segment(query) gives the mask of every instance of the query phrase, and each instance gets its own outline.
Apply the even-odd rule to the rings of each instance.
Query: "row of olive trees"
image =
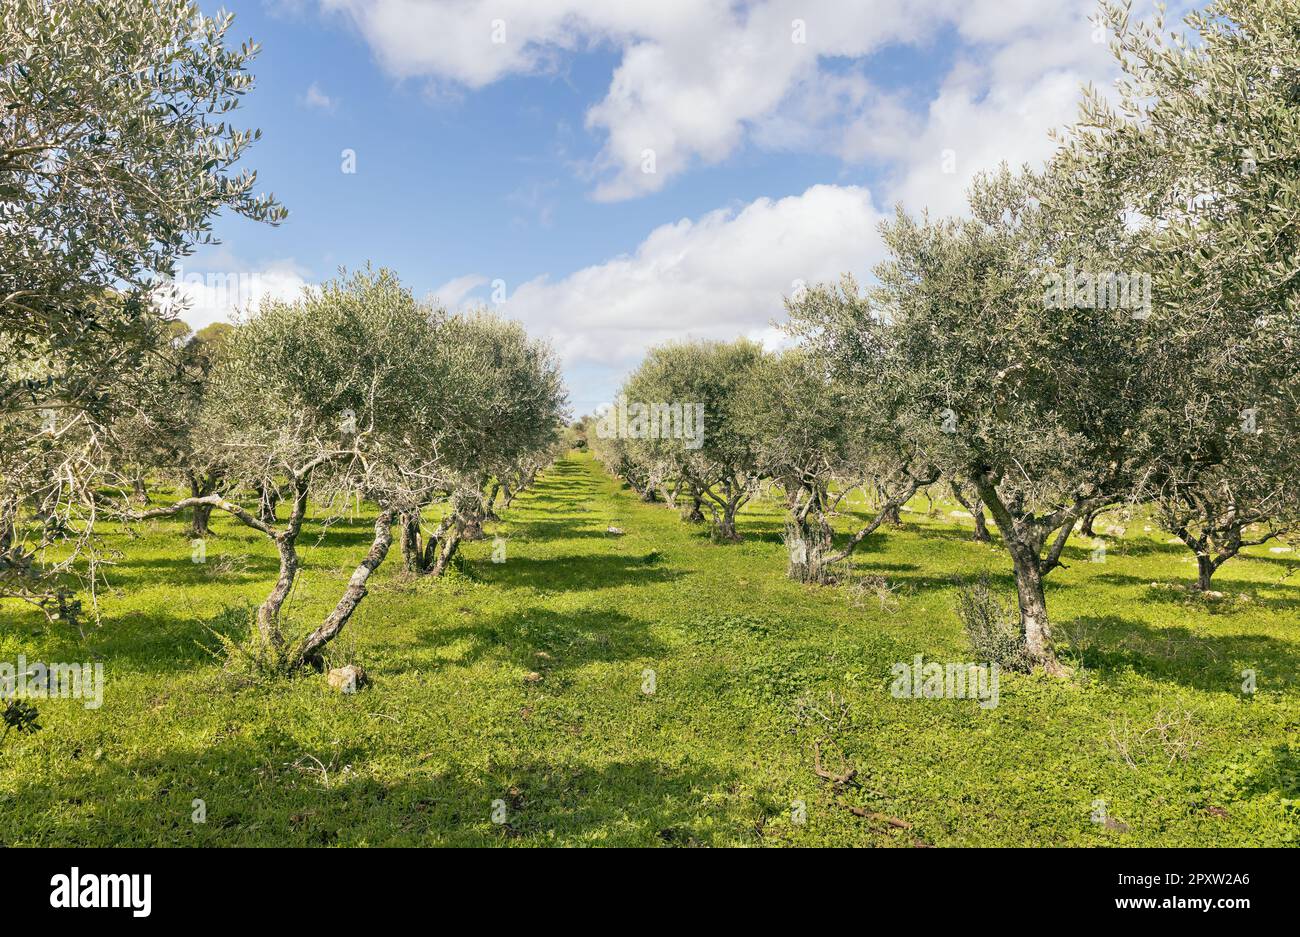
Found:
[[[320,663],[324,647],[341,631],[367,593],[367,580],[387,557],[397,527],[408,570],[441,574],[464,536],[478,529],[489,509],[483,490],[491,480],[522,472],[531,478],[560,435],[566,399],[556,364],[546,344],[530,339],[521,327],[483,313],[454,316],[416,301],[390,272],[365,270],[305,292],[293,302],[270,302],[226,337],[178,447],[176,470],[203,464],[213,472],[218,490],[192,494],[165,506],[126,512],[126,516],[142,520],[191,510],[220,511],[266,536],[278,551],[279,575],[255,617],[260,648],[288,670]],[[297,546],[312,507],[326,524],[356,501],[374,505],[374,533],[336,605],[312,631],[291,641],[280,615],[302,565]],[[431,506],[447,505],[446,515],[423,543]],[[253,493],[258,507],[249,507],[239,493]],[[270,505],[260,495],[279,492]]]
[[[1300,530],[1300,355],[1300,162],[1300,37],[1289,0],[1224,0],[1188,20],[1199,39],[1186,44],[1163,38],[1163,25],[1132,26],[1125,6],[1102,5],[1126,76],[1118,109],[1089,94],[1078,127],[1042,172],[1001,170],[975,182],[967,217],[914,219],[901,211],[881,229],[890,254],[865,292],[851,279],[810,290],[787,304],[797,349],[775,357],[748,343],[693,343],[654,349],[621,391],[630,402],[703,404],[705,433],[688,444],[645,425],[611,425],[592,439],[593,451],[648,498],[665,485],[675,499],[683,490],[713,510],[721,536],[736,538],[735,512],[769,478],[787,500],[792,575],[815,582],[922,487],[945,476],[977,516],[988,510],[1014,569],[1025,652],[1036,665],[1057,673],[1043,579],[1062,563],[1070,533],[1108,507],[1142,504],[1196,553],[1199,588],[1240,549]],[[865,483],[880,493],[880,513],[836,552],[829,520],[844,493]]]
[[[655,348],[619,390],[630,420],[610,413],[597,420],[587,435],[593,452],[613,472],[625,478],[647,501],[662,497],[673,508],[684,500],[686,518],[703,522],[707,509],[718,539],[738,540],[737,514],[764,486],[774,482],[786,503],[792,577],[807,581],[827,581],[831,564],[846,558],[883,523],[897,523],[899,509],[920,489],[938,480],[939,470],[922,436],[899,432],[900,410],[883,383],[868,391],[831,375],[823,359],[803,349],[770,355],[748,340],[733,342],[683,342]],[[876,505],[873,518],[838,551],[832,550],[831,519],[844,499],[858,488],[868,491]],[[839,294],[817,287],[802,301],[809,304],[830,302]]]

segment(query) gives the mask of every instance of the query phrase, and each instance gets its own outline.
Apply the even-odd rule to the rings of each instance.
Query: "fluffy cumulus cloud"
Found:
[[[474,89],[511,75],[544,71],[565,55],[596,46],[614,48],[622,54],[603,99],[591,102],[585,122],[601,144],[595,160],[595,198],[614,201],[651,193],[693,166],[719,163],[749,141],[761,146],[805,146],[838,154],[848,162],[879,161],[891,169],[891,195],[913,200],[934,188],[944,208],[954,204],[973,172],[1001,161],[1040,160],[1050,149],[1045,132],[1072,120],[1081,83],[1107,81],[1114,71],[1105,42],[1094,41],[1093,0],[931,0],[927,2],[814,0],[661,0],[655,3],[612,3],[600,0],[320,0],[322,6],[352,20],[391,75]],[[925,50],[942,34],[956,37],[956,60],[933,101],[904,105],[870,80],[872,56],[888,46],[911,45]]]
[[[877,229],[879,218],[866,188],[818,185],[799,195],[778,199],[761,199],[741,207],[710,212],[695,220],[685,219],[655,228],[633,253],[590,266],[559,279],[539,278],[523,284],[509,294],[503,313],[548,336],[566,362],[623,366],[638,359],[649,345],[686,337],[730,339],[745,334],[772,346],[782,339],[771,323],[784,317],[782,297],[790,295],[800,284],[835,279],[844,271],[864,272],[883,256]]]
[[[196,330],[214,322],[227,321],[256,312],[264,299],[291,300],[297,297],[309,283],[298,266],[288,259],[257,266],[241,264],[223,252],[200,266],[178,265],[174,280],[158,293],[158,301]]]
[[[488,282],[486,277],[475,274],[468,274],[449,281],[441,286],[428,297],[437,304],[450,309],[456,309],[466,305],[467,297],[474,291]]]
[[[1027,0],[974,0],[963,6],[954,24],[965,43],[936,94],[921,111],[911,112],[883,96],[870,100],[844,124],[838,153],[847,161],[878,160],[887,167],[890,195],[914,211],[928,207],[934,213],[957,213],[965,207],[964,194],[974,176],[1001,163],[1041,165],[1056,147],[1048,132],[1071,124],[1077,113],[1081,87],[1091,84],[1106,92],[1116,70],[1103,34],[1098,32],[1091,18],[1096,5],[1090,0],[1073,0],[1047,5]]]
[[[625,368],[654,343],[687,336],[730,338],[745,334],[774,347],[784,340],[771,326],[796,281],[827,281],[848,270],[864,276],[883,254],[876,229],[880,214],[900,200],[911,211],[960,212],[972,176],[1000,164],[1040,163],[1053,151],[1048,132],[1074,120],[1081,85],[1108,88],[1116,68],[1092,21],[1094,0],[854,0],[660,0],[651,4],[593,0],[319,0],[323,6],[352,20],[390,74],[465,89],[477,89],[507,76],[545,72],[565,56],[599,46],[621,55],[602,98],[589,102],[585,126],[596,144],[592,196],[611,202],[651,194],[693,167],[722,163],[742,148],[823,153],[874,172],[876,196],[861,187],[819,185],[791,197],[757,201],[656,228],[630,255],[616,257],[559,278],[542,277],[522,285],[508,298],[507,313],[550,336],[572,370]],[[907,50],[928,82],[900,86],[879,53]],[[464,276],[437,291],[452,306],[465,300],[481,280]],[[1191,0],[1170,4],[1176,16]]]

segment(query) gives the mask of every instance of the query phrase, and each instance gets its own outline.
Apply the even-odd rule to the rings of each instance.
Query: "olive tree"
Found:
[[[439,319],[434,356],[429,377],[439,383],[430,391],[438,397],[439,436],[436,484],[430,485],[430,500],[446,500],[449,508],[434,529],[425,533],[421,505],[403,513],[401,545],[407,568],[413,572],[443,574],[463,539],[481,536],[481,526],[491,510],[492,478],[506,482],[509,498],[536,475],[542,460],[559,438],[568,402],[557,362],[547,343],[529,337],[523,326],[480,310]]]
[[[762,473],[779,487],[786,505],[786,545],[789,552],[788,574],[799,581],[825,583],[835,581],[834,566],[844,560],[922,486],[937,479],[937,468],[891,420],[886,387],[867,389],[834,376],[827,362],[810,347],[798,347],[767,359],[763,379],[754,383],[752,408],[760,432],[759,459]],[[842,514],[842,504],[856,490],[865,490],[869,483],[884,494],[867,523],[856,531],[839,550],[834,550],[833,518]],[[845,299],[835,288],[818,286],[792,305],[795,309],[809,302]],[[842,286],[857,295],[851,280]]]
[[[105,482],[113,447],[108,425],[131,410],[132,384],[149,378],[151,360],[167,350],[166,317],[152,300],[153,289],[196,244],[211,241],[211,217],[224,208],[274,225],[285,213],[273,199],[254,195],[255,174],[234,169],[257,134],[231,125],[229,115],[253,83],[247,67],[256,45],[226,46],[231,16],[206,17],[188,0],[123,0],[109,4],[80,0],[13,0],[0,7],[0,278],[0,486],[7,496],[0,501],[0,592],[42,603],[66,598],[60,575],[89,564],[84,580],[93,593],[95,490]]]
[[[233,16],[205,17],[191,0],[120,0],[116,2],[11,0],[0,15],[0,213],[6,233],[0,244],[0,329],[20,355],[45,359],[60,391],[70,389],[64,366],[115,351],[113,346],[147,344],[152,305],[145,300],[159,279],[173,274],[175,259],[211,237],[211,217],[223,208],[276,224],[285,213],[270,197],[253,195],[256,173],[232,171],[258,133],[233,127],[227,116],[253,84],[247,65],[258,49],[252,42],[232,49],[225,42]],[[128,303],[103,302],[110,289],[128,294]],[[22,399],[0,395],[0,412],[6,412]]]
[[[589,439],[589,446],[595,458],[613,475],[624,480],[644,501],[656,501],[656,486],[662,478],[659,463],[649,462],[649,454],[638,447],[634,448],[631,440],[619,434],[617,430],[606,432],[601,429],[599,414],[593,432]]]
[[[223,453],[202,441],[199,421],[212,371],[220,357],[222,344],[232,326],[193,333],[182,322],[172,322],[169,351],[146,364],[147,380],[140,381],[120,393],[132,405],[108,426],[120,480],[131,487],[135,503],[148,505],[147,475],[151,472],[173,476],[188,487],[190,497],[198,498],[225,489],[228,474]],[[213,508],[200,503],[191,510],[190,538],[203,538],[210,535],[209,520]]]
[[[1014,567],[1023,638],[1029,659],[1050,672],[1061,672],[1052,647],[1043,578],[1059,565],[1074,522],[1089,510],[1125,498],[1151,460],[1154,401],[1162,399],[1163,359],[1138,353],[1145,325],[1126,310],[1086,303],[1057,305],[1043,286],[1067,259],[1115,270],[1125,245],[1117,232],[1123,219],[1099,216],[1086,238],[1060,228],[1041,200],[1043,176],[1006,170],[979,179],[971,190],[969,219],[917,220],[901,212],[881,229],[891,257],[875,270],[879,282],[865,307],[843,306],[819,312],[804,322],[811,343],[848,376],[880,368],[873,333],[885,327],[884,355],[909,431],[950,477],[972,485],[993,517]]]
[[[875,513],[857,529],[839,551],[831,551],[828,541],[819,570],[849,558],[859,545],[886,523],[896,522],[901,509],[920,490],[938,480],[940,473],[926,421],[919,427],[891,372],[890,343],[892,335],[886,323],[876,317],[852,275],[844,275],[838,284],[818,284],[786,302],[790,318],[787,330],[806,342],[797,356],[788,358],[798,371],[766,386],[769,434],[788,443],[802,439],[803,457],[819,457],[820,447],[829,442],[836,457],[825,464],[838,482],[833,502],[836,506],[855,488],[871,486],[876,496]],[[836,372],[832,362],[817,349],[826,323],[854,323],[852,368]]]
[[[851,387],[830,375],[824,363],[803,348],[768,357],[762,364],[762,378],[752,384],[751,406],[759,437],[758,456],[762,474],[779,487],[786,507],[785,538],[788,553],[788,576],[801,581],[825,582],[833,538],[832,520],[842,499],[865,479],[866,450],[861,401],[853,398]]]
[[[1223,564],[1239,554],[1242,549],[1300,533],[1300,488],[1294,476],[1300,453],[1295,443],[1300,427],[1300,410],[1292,414],[1288,424],[1263,425],[1237,439],[1226,439],[1221,458],[1213,465],[1188,464],[1182,471],[1167,473],[1154,499],[1161,526],[1176,536],[1193,551],[1197,562],[1197,590],[1209,591],[1213,575]]]
[[[541,447],[522,453],[507,464],[496,477],[486,499],[486,505],[490,516],[494,515],[497,493],[501,495],[501,507],[507,510],[518,495],[532,486],[540,474],[562,457],[571,447],[569,439],[561,431],[550,445]]]
[[[1132,21],[1128,4],[1104,2],[1100,14],[1115,36],[1112,47],[1124,72],[1116,104],[1094,93],[1084,98],[1079,130],[1066,139],[1072,190],[1054,199],[1060,205],[1084,205],[1110,199],[1145,233],[1138,245],[1159,297],[1150,352],[1174,361],[1164,423],[1170,430],[1144,494],[1155,499],[1161,521],[1196,553],[1199,588],[1208,589],[1214,571],[1244,546],[1284,534],[1295,524],[1294,466],[1300,458],[1297,415],[1300,407],[1300,237],[1294,220],[1300,215],[1300,66],[1300,34],[1294,0],[1220,0],[1186,18],[1186,31],[1168,34],[1161,16],[1151,24]]]
[[[128,348],[107,343],[104,354],[78,359],[75,366],[63,368],[66,381],[57,391],[53,377],[38,378],[47,359],[30,359],[0,334],[0,382],[23,399],[0,416],[0,596],[20,599],[80,629],[78,592],[88,592],[92,610],[96,610],[101,565],[107,562],[94,531],[101,510],[97,499],[101,490],[132,486],[140,473],[132,457],[153,451],[137,433],[170,407],[186,379],[182,357],[166,339],[167,330],[156,328],[150,340],[155,344]],[[130,300],[118,294],[108,294],[102,302],[122,304]],[[94,389],[101,381],[112,385],[111,394]],[[82,370],[95,371],[93,377],[79,377]]]
[[[259,643],[289,669],[319,663],[322,648],[340,632],[366,594],[366,581],[387,555],[398,514],[424,502],[441,477],[437,470],[439,446],[454,433],[445,426],[434,391],[446,385],[431,370],[437,366],[436,330],[426,311],[390,272],[366,270],[308,290],[297,301],[267,301],[256,315],[234,331],[215,370],[200,420],[199,433],[226,461],[232,476],[247,487],[285,482],[289,507],[285,521],[269,521],[218,493],[181,499],[174,504],[128,515],[138,519],[168,515],[195,506],[209,506],[264,534],[277,549],[280,574],[256,615]],[[292,643],[284,633],[280,614],[302,565],[297,547],[311,500],[340,512],[352,496],[377,504],[373,540],[332,612],[308,635]]]
[[[632,471],[646,492],[653,492],[665,478],[682,479],[693,497],[710,510],[716,535],[727,540],[740,540],[735,520],[740,509],[757,493],[761,475],[758,458],[759,432],[752,410],[752,388],[761,377],[762,347],[746,339],[732,342],[704,341],[670,343],[651,350],[626,382],[616,405],[597,419],[597,437],[619,437]]]

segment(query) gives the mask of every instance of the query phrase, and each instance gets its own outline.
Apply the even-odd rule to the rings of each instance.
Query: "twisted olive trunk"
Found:
[[[306,512],[309,486],[308,475],[319,461],[304,469],[304,474],[295,476],[293,508],[285,527],[278,528],[263,521],[240,506],[223,498],[217,493],[183,499],[168,506],[126,513],[125,517],[135,520],[174,515],[188,509],[204,508],[209,515],[213,509],[222,510],[249,527],[264,533],[275,544],[279,560],[279,571],[276,582],[270,593],[257,610],[256,623],[260,639],[265,646],[281,651],[285,644],[279,625],[280,611],[292,588],[301,564],[296,551],[296,544]]]
[[[785,537],[788,554],[787,574],[789,578],[806,583],[825,584],[829,582],[828,556],[833,547],[833,530],[827,518],[827,497],[825,491],[818,488],[804,488],[788,499]]]
[[[1217,562],[1214,558],[1204,554],[1197,554],[1198,574],[1198,590],[1204,592],[1210,591],[1212,576],[1222,561]]]
[[[719,483],[721,494],[715,493],[711,488],[700,486],[700,493],[709,500],[709,507],[714,519],[714,523],[717,536],[722,539],[737,542],[742,539],[737,527],[737,517],[739,511],[750,498],[750,489],[741,483],[737,476],[724,477]]]
[[[442,539],[442,548],[438,553],[430,574],[435,577],[440,577],[446,570],[451,560],[457,551],[462,535],[460,524],[454,524],[447,531]]]
[[[420,517],[418,513],[412,512],[403,512],[398,519],[398,523],[400,530],[400,548],[403,559],[403,565],[408,572],[417,574],[424,571],[423,555],[421,545]]]
[[[343,594],[332,611],[318,627],[302,641],[290,659],[291,669],[306,666],[321,667],[323,650],[343,629],[368,592],[367,583],[370,577],[386,558],[392,542],[392,529],[396,513],[391,510],[383,510],[376,519],[374,527],[374,536],[370,549],[365,557],[353,572]]]
[[[883,524],[891,523],[890,518],[899,518],[899,508],[910,500],[917,490],[934,483],[939,477],[939,469],[932,469],[922,477],[912,476],[904,488],[887,499],[875,516],[867,525],[857,531],[840,552],[827,559],[826,563],[834,563],[847,559],[862,541],[871,535]]]
[[[1098,511],[1090,511],[1085,514],[1080,522],[1080,533],[1085,536],[1092,537],[1096,537],[1094,526]]]
[[[276,545],[280,568],[276,583],[271,592],[258,609],[257,620],[259,635],[264,643],[278,650],[283,648],[285,643],[280,626],[280,611],[292,588],[301,565],[296,549],[296,544],[306,512],[309,486],[305,479],[296,479],[293,506],[288,520],[284,529],[277,531],[266,525]]]
[[[210,534],[210,519],[214,506],[203,500],[197,500],[192,509],[190,539],[206,539]],[[205,499],[216,492],[219,479],[211,473],[198,474],[187,470],[186,475],[192,499]]]

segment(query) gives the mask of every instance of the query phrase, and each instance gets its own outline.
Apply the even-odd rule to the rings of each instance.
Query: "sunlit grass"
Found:
[[[1050,578],[1048,598],[1069,680],[1003,674],[999,706],[986,711],[971,700],[897,700],[888,691],[894,661],[971,659],[953,608],[954,582],[986,570],[1009,593],[1009,563],[999,547],[970,542],[970,520],[951,517],[954,504],[914,501],[902,527],[871,537],[855,557],[856,570],[886,576],[894,601],[786,581],[779,505],[759,502],[743,514],[744,543],[720,546],[662,505],[643,505],[585,455],[573,455],[546,474],[481,541],[464,545],[465,569],[442,582],[406,580],[395,550],[345,634],[337,656],[364,664],[375,684],[354,697],[331,692],[320,675],[255,685],[225,677],[210,628],[232,628],[226,609],[260,601],[274,579],[274,551],[263,536],[216,517],[205,564],[193,564],[184,521],[169,519],[111,539],[121,555],[102,600],[103,625],[84,642],[15,604],[0,608],[0,660],[104,661],[107,683],[101,710],[66,699],[41,703],[43,732],[8,740],[0,757],[0,841],[7,845],[625,844],[640,845],[1157,845],[1294,844],[1300,841],[1300,573],[1300,558],[1260,548],[1222,568],[1215,582],[1230,598],[1210,604],[1167,586],[1195,578],[1189,552],[1136,520],[1096,564],[1081,540]],[[305,573],[289,610],[292,623],[305,630],[332,605],[370,536],[369,517],[304,534]],[[836,795],[813,771],[813,742],[821,738],[829,767],[856,766],[858,783]],[[829,711],[842,698],[849,715],[838,729],[806,715],[801,699]],[[912,829],[895,829],[844,810],[846,803],[907,821]],[[506,563],[491,563],[492,534],[507,538]],[[1245,669],[1257,671],[1257,693],[1240,692]],[[196,798],[205,802],[206,822],[193,822]],[[806,823],[795,822],[794,802],[806,804]],[[1112,825],[1093,822],[1101,801]]]

